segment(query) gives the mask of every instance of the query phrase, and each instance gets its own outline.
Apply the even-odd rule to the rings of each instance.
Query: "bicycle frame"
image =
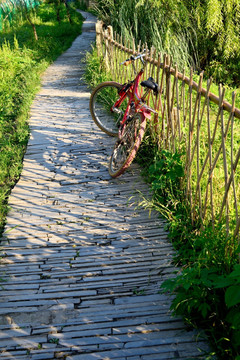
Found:
[[[144,72],[143,67],[136,76],[134,80],[130,81],[126,84],[124,84],[122,88],[119,92],[120,98],[116,102],[111,109],[112,112],[118,112],[119,107],[126,98],[129,95],[129,100],[122,120],[120,124],[119,131],[119,138],[123,132],[126,123],[128,119],[131,112],[131,108],[135,107],[134,108],[134,113],[139,112],[143,113],[144,117],[151,119],[151,113],[156,113],[155,110],[147,106],[144,102],[148,94],[152,90],[147,89],[144,95],[141,97],[139,90],[139,86],[141,78]],[[135,66],[134,69],[135,72]]]

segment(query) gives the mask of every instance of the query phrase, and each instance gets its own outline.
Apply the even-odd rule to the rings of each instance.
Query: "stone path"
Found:
[[[93,16],[85,14],[88,18],[85,22],[82,35],[77,38],[70,49],[48,68],[43,78],[42,87],[32,106],[30,123],[31,136],[24,162],[24,167],[20,181],[13,190],[10,199],[11,210],[8,217],[5,236],[2,242],[2,250],[4,257],[1,261],[0,334],[0,359],[43,359],[92,360],[100,359],[133,360],[188,359],[200,358],[198,349],[207,349],[206,344],[200,340],[194,341],[196,333],[186,332],[182,320],[171,317],[169,309],[170,303],[167,297],[159,293],[159,285],[174,271],[171,262],[173,250],[168,241],[163,222],[154,213],[150,219],[148,213],[128,204],[137,199],[136,188],[147,195],[147,188],[140,177],[137,165],[132,165],[129,171],[117,180],[110,179],[108,172],[108,160],[114,140],[100,131],[91,119],[88,107],[90,92],[81,78],[84,71],[83,59],[86,50],[90,50],[90,44],[95,38]]]

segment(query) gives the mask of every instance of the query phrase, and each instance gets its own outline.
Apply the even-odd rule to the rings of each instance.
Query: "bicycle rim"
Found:
[[[144,135],[146,126],[146,119],[142,113],[137,113],[134,117],[126,126],[122,137],[116,141],[114,149],[110,160],[109,167],[109,174],[114,178],[122,174],[130,165],[135,157]]]
[[[119,96],[118,92],[122,85],[118,83],[114,82],[104,82],[96,87],[93,91],[91,95],[90,102],[90,109],[92,117],[94,121],[102,131],[106,133],[111,136],[118,136],[118,131],[119,125],[123,117],[125,111],[127,107],[128,98],[124,100],[120,107],[113,112],[111,109],[120,96]]]

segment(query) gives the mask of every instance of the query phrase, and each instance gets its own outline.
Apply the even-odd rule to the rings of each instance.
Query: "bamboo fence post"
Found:
[[[234,237],[234,238],[238,236],[240,227],[240,217],[239,217],[237,222],[233,237]],[[240,253],[239,255],[239,264],[240,262]],[[240,245],[240,241],[238,241],[238,245]]]
[[[175,70],[173,76],[174,80],[173,78],[173,83],[171,95],[171,104],[170,111],[172,112],[174,105],[174,100],[175,88],[177,73],[177,66],[176,64],[174,68]]]
[[[152,73],[152,69],[153,65],[152,66],[153,61],[154,49],[153,45],[150,50],[149,63],[150,63],[149,68],[148,78],[151,77]]]
[[[197,116],[197,178],[199,178],[200,172],[200,125],[201,127],[200,114],[201,96],[201,92],[203,76],[203,74],[202,72],[200,76],[199,87],[199,93],[198,91],[196,102],[198,103]],[[198,192],[198,198],[200,214],[201,222],[203,223],[202,205],[201,188],[200,183],[199,181]]]
[[[103,24],[102,21],[97,21],[96,26],[95,24],[96,32],[96,41],[97,53],[98,57],[102,56],[102,50],[101,52],[102,42],[102,28]]]
[[[118,58],[118,46],[117,48],[116,43],[117,35],[115,31],[114,33],[113,42],[112,47],[113,45],[113,53],[114,53],[112,61],[113,61],[114,75],[114,80],[117,81],[118,81],[118,66],[117,62]]]
[[[201,90],[203,77],[203,73],[201,73],[199,79],[198,90],[195,102],[194,110],[194,118],[196,118],[196,112],[197,114],[197,119],[196,136],[196,140],[194,145],[192,148],[192,152],[190,152],[189,166],[191,167],[192,165],[196,149],[197,149],[197,157],[196,155],[197,161],[196,169],[197,171],[197,182],[195,194],[195,198],[192,209],[193,218],[194,220],[196,212],[195,210],[195,206],[197,202],[197,193],[198,195],[198,199],[200,214],[201,219],[203,220],[202,217],[202,204],[200,200],[201,200],[200,184],[200,166],[199,162],[200,150],[200,129],[201,123],[200,116],[201,94]],[[191,131],[193,137],[194,127],[194,119],[193,119]]]
[[[167,98],[167,93],[166,86],[165,84],[164,99],[164,104],[162,110],[162,138],[163,148],[166,149],[166,132],[165,115],[166,106]],[[161,82],[160,93],[162,93],[164,86],[164,78],[166,78],[167,59],[167,55],[165,54],[164,54],[164,60],[162,76]]]
[[[186,123],[185,108],[185,80],[184,82],[185,76],[185,68],[183,71],[183,76],[181,90],[181,95],[180,108],[182,109],[183,117],[183,125],[185,128]]]
[[[210,185],[210,195],[211,207],[212,221],[212,225],[214,229],[214,212],[213,193],[213,181],[212,176],[213,178],[212,167],[212,144],[211,139],[210,120],[210,101],[209,96],[207,97],[208,101],[208,131],[209,135],[208,139],[209,143],[209,161]],[[209,82],[211,86],[211,79]],[[210,86],[209,87],[210,89]]]
[[[236,224],[238,224],[239,217],[238,214],[237,196],[236,192],[235,179],[233,165],[234,160],[233,157],[234,156],[233,153],[234,144],[233,140],[234,136],[234,116],[235,106],[236,92],[233,92],[232,95],[232,103],[231,130],[231,170],[232,184],[234,199],[235,216],[236,220]],[[238,245],[239,243],[239,233],[238,235]],[[239,255],[239,260],[240,258],[240,253]],[[234,242],[234,238],[233,236],[233,240]],[[233,244],[234,246],[234,243]]]
[[[210,185],[210,196],[211,212],[212,226],[214,229],[214,219],[213,194],[213,190],[212,175],[213,177],[212,168],[212,144],[211,137],[210,116],[210,106],[209,97],[210,87],[213,79],[209,79],[207,83],[207,91],[206,93],[204,107],[207,106],[207,119],[208,139],[208,152],[203,165],[202,168],[201,172],[199,176],[199,181],[201,180],[204,170],[207,164],[209,157],[209,173],[206,190],[203,211],[203,218],[205,218],[207,207],[208,193],[208,189]],[[203,111],[202,113],[202,118],[203,116]]]
[[[133,56],[137,55],[136,54],[136,47],[135,40],[136,39],[132,38],[133,42]]]
[[[175,68],[176,84],[175,82],[176,90],[176,104],[177,110],[176,108],[177,114],[176,113],[177,119],[177,126],[178,132],[179,144],[179,146],[182,138],[181,131],[180,116],[180,112],[179,95],[178,78],[178,69],[177,64]]]
[[[152,71],[150,75],[154,80],[155,82],[156,80],[155,76],[156,70],[156,50],[153,46],[153,55],[152,59],[153,57],[152,67]]]
[[[185,78],[185,68],[183,71],[183,76],[181,90],[181,100],[180,107],[182,110],[182,125],[185,130],[186,128],[186,107],[188,103],[185,98],[185,85],[186,87]],[[187,150],[187,137],[185,133],[184,137],[185,143],[185,147]]]
[[[154,119],[155,125],[155,130],[157,134],[157,142],[159,150],[160,148],[160,122],[159,115],[160,105],[162,109],[161,95],[161,91],[160,86],[158,96],[156,96],[156,100],[154,109],[156,110],[157,114],[156,114]],[[160,75],[161,57],[161,53],[158,53],[158,57],[156,73],[156,81],[158,85],[159,86]]]
[[[116,62],[117,54],[116,56],[117,50],[117,49],[115,45],[116,34],[115,30],[113,33],[112,44],[112,52],[113,56],[112,61],[113,70],[112,79],[115,80],[116,80]]]
[[[107,28],[108,40],[108,54],[109,68],[111,72],[112,75],[114,70],[113,67],[113,43],[112,45],[113,41],[113,30],[112,26],[108,26]]]
[[[136,52],[138,53],[136,54],[139,54],[141,50],[141,39],[138,44]],[[136,71],[139,72],[139,59],[137,62]]]
[[[116,47],[116,75],[117,81],[120,81],[120,56],[121,52],[119,47]],[[116,41],[119,45],[120,42],[120,39],[119,34],[117,34]]]
[[[145,80],[147,78],[148,70],[148,54],[149,50],[147,45],[145,42],[145,46],[144,45],[143,49],[145,48],[146,52],[145,63],[144,76],[143,74]]]
[[[121,34],[120,41],[120,47],[121,51],[120,49],[121,57],[121,63],[123,59],[123,55],[122,57],[123,53],[122,48],[123,46],[122,41],[123,43],[122,36]],[[121,75],[121,83],[123,83],[123,71],[121,67],[120,66],[119,64],[119,68]]]
[[[231,124],[231,171],[232,183],[234,199],[235,214],[236,220],[236,224],[238,221],[238,216],[239,218],[238,209],[237,198],[235,182],[233,163],[234,163],[233,154],[234,142],[233,144],[234,134],[234,116],[235,106],[236,92],[233,92],[232,95],[232,105]]]
[[[147,58],[148,49],[147,48],[147,44],[143,45],[145,44],[141,44],[141,41],[140,43],[142,47],[141,51],[143,54],[144,48],[145,50],[146,55],[145,58],[145,68],[142,70],[144,70],[143,77],[144,78],[146,77],[145,73],[146,75]],[[143,87],[141,87],[140,92],[140,96],[142,96],[144,91]],[[142,64],[141,65],[142,67]]]
[[[223,107],[222,102],[220,103],[219,101],[219,106],[221,109],[221,126],[222,144],[223,164],[224,165],[225,185],[225,192],[227,188],[228,178],[228,171],[226,155],[226,149],[225,145],[226,141],[226,136],[224,132],[224,120]],[[226,203],[226,228],[227,236],[229,233],[229,209],[228,194],[227,192]],[[220,97],[221,92],[223,93],[222,98],[224,98],[225,88],[221,89],[220,85],[219,88],[219,99]]]
[[[173,117],[172,126],[172,141],[174,152],[175,150],[175,146],[176,130],[176,126],[177,122],[175,110],[173,113],[175,99],[174,96],[175,95],[176,79],[178,73],[177,69],[177,65],[175,65],[175,68],[174,77],[172,89],[171,96],[171,100],[170,109],[171,117]]]
[[[166,58],[167,64],[166,62],[167,67],[166,76],[166,90],[167,108],[167,140],[169,151],[171,147],[170,146],[171,143],[170,138],[170,132],[172,135],[173,131],[173,127],[171,109],[171,78],[170,69],[171,65],[170,58],[168,55]]]
[[[131,73],[130,77],[131,79],[135,76],[133,66],[131,66]],[[134,56],[135,50],[135,44],[133,40],[133,49],[132,50]]]
[[[125,71],[124,72],[124,84],[126,82],[127,78],[128,71],[128,67],[126,66],[124,66]],[[128,54],[128,50],[130,45],[130,40],[128,40],[127,45],[126,53],[127,52]]]
[[[106,29],[104,35],[105,41],[105,64],[107,72],[109,72],[110,69],[109,64],[109,55],[108,57],[109,51],[109,43],[107,34],[107,30]]]
[[[153,77],[154,67],[153,68],[153,63],[155,59],[154,58],[155,50],[153,46],[152,45],[150,52],[150,61],[149,59],[150,63],[149,70],[148,78],[151,77]],[[150,96],[148,96],[148,100],[147,103],[149,107],[150,104],[150,98],[151,100]],[[152,93],[151,91],[151,95],[152,97]],[[154,101],[153,102],[154,104]]]
[[[192,208],[192,198],[191,179],[191,165],[190,163],[191,153],[192,133],[192,89],[192,85],[193,71],[191,67],[190,81],[189,88],[189,129],[188,144],[187,159],[186,163],[187,171],[186,170],[187,176],[187,185],[186,198],[188,199],[190,206],[191,210]],[[192,214],[192,210],[191,212],[191,217],[193,221]]]

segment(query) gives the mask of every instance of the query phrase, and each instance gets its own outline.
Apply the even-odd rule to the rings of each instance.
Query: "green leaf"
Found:
[[[226,317],[226,320],[230,323],[232,328],[235,329],[240,329],[240,311],[239,307],[235,308],[232,308],[229,312]]]
[[[237,349],[239,349],[240,343],[240,331],[235,331],[233,334],[232,340],[233,346]],[[239,358],[240,360],[240,355]]]
[[[217,278],[219,279],[214,279],[214,288],[225,288],[231,286],[229,285],[234,285],[234,280],[229,278],[230,277],[226,277],[222,276],[222,277]]]
[[[208,303],[204,303],[199,305],[199,310],[201,311],[203,318],[206,318],[209,310],[211,309],[210,305],[206,304]]]
[[[172,292],[176,289],[177,283],[178,282],[174,279],[167,279],[169,280],[165,280],[160,287],[165,290],[163,291],[165,292],[169,291]]]
[[[227,290],[225,294],[225,301],[227,306],[230,307],[234,306],[235,305],[240,303],[240,285],[233,285],[235,286],[230,286]]]
[[[240,264],[236,264],[234,267],[234,270],[229,274],[229,278],[235,278],[240,285]]]

